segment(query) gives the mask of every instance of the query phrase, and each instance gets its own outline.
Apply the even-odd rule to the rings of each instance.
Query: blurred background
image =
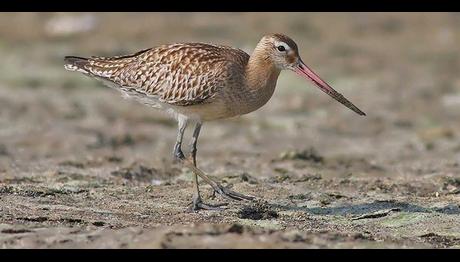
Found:
[[[460,210],[458,206],[460,150],[460,14],[456,13],[2,13],[0,18],[0,176],[4,183],[38,183],[46,189],[54,183],[69,184],[103,194],[96,198],[107,206],[115,202],[103,202],[110,196],[90,185],[99,178],[114,181],[123,169],[118,196],[124,196],[126,181],[143,185],[162,185],[168,180],[171,196],[159,202],[172,204],[178,217],[167,222],[194,221],[194,217],[182,218],[183,210],[191,195],[191,184],[183,185],[170,178],[190,180],[190,175],[171,164],[173,146],[176,136],[176,123],[164,114],[133,101],[123,99],[118,92],[80,74],[64,70],[63,58],[67,55],[88,56],[104,56],[128,54],[157,45],[176,42],[208,42],[241,48],[250,54],[264,34],[278,32],[288,35],[297,42],[303,60],[334,88],[367,113],[367,117],[360,117],[293,73],[282,71],[274,96],[264,107],[253,113],[233,119],[206,123],[202,130],[198,147],[198,165],[204,170],[222,178],[244,172],[261,182],[255,188],[240,181],[244,191],[281,201],[293,193],[318,192],[310,198],[288,198],[308,200],[308,206],[328,206],[331,202],[321,202],[322,193],[332,189],[348,196],[339,201],[374,201],[367,198],[373,194],[388,194],[376,199],[413,196],[430,197],[445,196],[444,205],[457,196],[456,218]],[[307,181],[324,181],[307,189],[290,182],[289,178],[315,174],[332,180],[302,180]],[[134,211],[117,206],[112,208],[126,215],[126,219],[104,220],[106,224],[139,225],[141,219],[129,217]],[[416,228],[428,228],[432,220],[427,220],[427,226],[407,227],[407,234]],[[143,208],[148,211],[153,203],[146,198]],[[162,187],[147,193],[157,197]],[[452,219],[442,229],[451,232]],[[59,204],[73,206],[73,202],[69,199]],[[326,196],[333,204],[339,198]],[[358,179],[355,185],[346,179]],[[11,218],[20,215],[11,211]]]
[[[425,155],[440,157],[439,161],[457,161],[460,143],[457,137],[460,114],[460,44],[460,15],[456,13],[5,13],[0,16],[0,131],[0,172],[13,172],[17,165],[33,167],[48,159],[91,155],[111,140],[115,145],[110,150],[129,152],[129,157],[155,162],[162,157],[167,157],[174,140],[175,124],[168,117],[135,102],[123,100],[118,93],[105,87],[96,81],[64,70],[62,58],[66,55],[90,56],[95,55],[116,55],[133,53],[141,49],[166,43],[196,41],[223,44],[241,48],[250,54],[261,37],[266,33],[279,32],[289,35],[297,42],[304,61],[333,86],[366,112],[368,116],[364,118],[357,116],[291,72],[282,72],[275,95],[269,103],[257,112],[231,121],[216,122],[205,127],[200,143],[202,154],[221,154],[226,157],[241,153],[259,153],[270,158],[286,148],[313,146],[325,153],[360,155],[377,162],[393,162],[397,165],[400,160],[419,159]],[[217,145],[217,137],[227,137],[230,143]]]

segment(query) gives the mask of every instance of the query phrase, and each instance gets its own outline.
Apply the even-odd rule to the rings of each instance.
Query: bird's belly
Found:
[[[265,105],[268,101],[273,93],[272,91],[265,94],[252,93],[246,92],[233,92],[218,96],[210,101],[205,101],[204,103],[190,106],[182,107],[178,109],[183,114],[192,117],[196,117],[202,120],[207,121],[215,120],[234,117],[244,115],[255,111]]]
[[[152,107],[159,110],[167,113],[177,119],[178,115],[183,115],[188,118],[197,120],[206,121],[214,120],[231,117],[238,115],[238,113],[234,112],[228,108],[222,100],[218,99],[214,99],[211,101],[207,101],[201,104],[182,106],[170,104],[161,101],[155,97],[146,95],[132,90],[124,90],[121,88],[117,90],[120,90],[124,98],[135,100],[147,106]]]
[[[162,102],[152,96],[147,96],[144,94],[130,90],[121,89],[123,97],[133,99],[143,104],[160,110],[168,113],[175,118],[182,114],[188,118],[203,121],[209,121],[234,117],[250,113],[256,110],[265,104],[269,97],[266,99],[254,99],[252,94],[237,93],[221,95],[221,94],[213,98],[198,104],[185,106],[174,105]]]
[[[240,115],[240,113],[235,111],[228,107],[223,101],[216,100],[208,103],[186,106],[176,106],[175,109],[178,113],[188,116],[190,118],[198,119],[204,121],[209,121],[232,117]]]

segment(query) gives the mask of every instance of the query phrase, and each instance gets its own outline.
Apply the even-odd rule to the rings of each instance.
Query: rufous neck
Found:
[[[247,82],[249,89],[257,90],[271,87],[274,88],[279,75],[280,71],[272,62],[268,53],[264,48],[258,45],[251,56],[248,62],[246,70]]]

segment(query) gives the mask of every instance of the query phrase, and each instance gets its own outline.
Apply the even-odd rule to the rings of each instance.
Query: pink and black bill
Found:
[[[343,96],[343,95],[339,93],[324,81],[315,73],[307,66],[300,60],[298,64],[294,69],[296,73],[310,80],[315,84],[324,92],[336,100],[361,116],[367,115],[357,107]]]

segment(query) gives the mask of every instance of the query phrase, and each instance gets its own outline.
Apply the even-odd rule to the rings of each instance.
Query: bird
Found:
[[[199,190],[198,176],[211,186],[213,190],[227,200],[254,200],[256,197],[241,194],[221,185],[196,166],[197,144],[201,128],[204,122],[235,117],[247,114],[264,106],[273,95],[281,71],[290,70],[312,82],[319,89],[361,116],[367,115],[333,88],[303,62],[299,53],[298,45],[289,37],[280,33],[271,33],[263,36],[254,49],[251,55],[238,48],[211,43],[195,42],[166,44],[142,50],[133,54],[109,57],[93,56],[88,58],[76,56],[65,56],[65,69],[78,72],[103,82],[104,84],[121,92],[123,97],[136,100],[141,103],[168,113],[178,124],[177,136],[173,151],[173,158],[193,170],[193,195],[190,207],[192,211],[205,210],[221,210],[227,203],[213,205],[204,203]],[[182,151],[182,144],[184,133],[189,123],[195,124],[190,146],[190,153],[187,158]]]

